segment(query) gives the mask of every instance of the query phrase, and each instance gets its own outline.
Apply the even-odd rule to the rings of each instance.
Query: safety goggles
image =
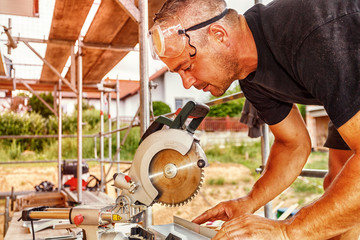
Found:
[[[159,23],[155,23],[153,27],[149,30],[150,48],[154,59],[158,59],[158,57],[174,58],[179,56],[183,53],[186,46],[186,37],[188,38],[188,42],[191,47],[195,49],[195,53],[189,55],[192,57],[196,55],[196,49],[190,42],[190,37],[186,32],[197,30],[209,25],[219,20],[224,17],[227,13],[229,9],[225,9],[222,13],[210,19],[195,25],[186,29],[184,29],[180,19],[175,17],[170,20],[164,21]]]

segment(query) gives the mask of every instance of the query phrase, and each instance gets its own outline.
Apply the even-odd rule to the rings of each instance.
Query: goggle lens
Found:
[[[182,54],[185,48],[186,44],[186,40],[184,35],[179,35],[177,31],[182,29],[181,24],[174,25],[170,26],[167,26],[163,24],[158,24],[152,28],[149,32],[150,40],[150,44],[152,52],[153,58],[155,53],[157,55],[160,57],[166,57],[173,58],[178,56]]]

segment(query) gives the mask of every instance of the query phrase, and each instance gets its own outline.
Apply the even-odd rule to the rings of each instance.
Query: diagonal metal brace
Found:
[[[60,79],[75,93],[78,94],[78,91],[76,89],[68,80],[61,76],[61,75],[49,62],[38,53],[35,49],[30,46],[28,42],[23,40],[22,42],[34,53],[56,74],[59,78]]]
[[[135,6],[134,2],[130,0],[115,0],[123,9],[136,23],[140,23],[140,13],[139,9]]]
[[[48,109],[54,113],[54,115],[58,117],[58,113],[42,98],[41,97],[41,96],[34,91],[26,82],[22,81],[20,82],[32,93],[45,105]]]

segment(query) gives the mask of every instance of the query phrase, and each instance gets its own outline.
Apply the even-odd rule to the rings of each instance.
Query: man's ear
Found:
[[[227,45],[229,38],[228,33],[226,29],[221,25],[217,24],[211,24],[209,28],[209,32],[210,36],[214,37],[215,40],[222,43],[226,43]]]

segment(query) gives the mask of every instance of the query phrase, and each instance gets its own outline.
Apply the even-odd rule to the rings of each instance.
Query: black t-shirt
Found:
[[[290,111],[293,103],[323,105],[332,121],[337,128],[346,122],[360,110],[360,0],[275,0],[266,6],[258,4],[247,11],[244,15],[253,34],[258,52],[258,66],[256,72],[251,73],[248,77],[240,81],[241,88],[247,98],[258,111],[261,118],[270,125],[278,123],[286,117]]]

